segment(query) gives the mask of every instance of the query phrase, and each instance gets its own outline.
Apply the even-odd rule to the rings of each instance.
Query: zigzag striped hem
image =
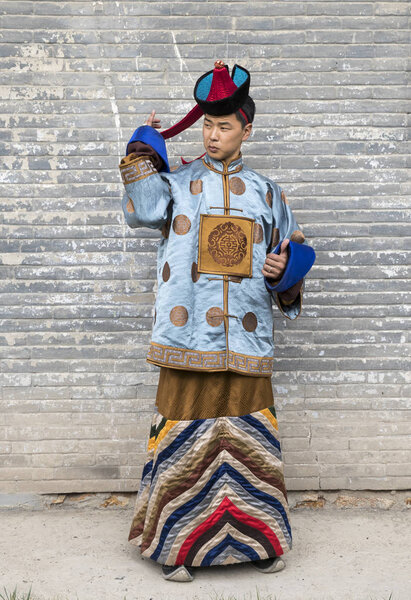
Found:
[[[210,566],[244,562],[275,557],[288,552],[292,546],[292,535],[277,422],[274,407],[243,416],[177,421],[168,420],[157,412],[153,416],[147,455],[128,539],[131,544],[139,547],[142,555],[164,565]]]

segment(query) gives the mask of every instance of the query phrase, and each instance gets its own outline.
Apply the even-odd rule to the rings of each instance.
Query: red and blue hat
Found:
[[[250,84],[250,73],[245,68],[235,64],[230,75],[228,66],[219,60],[215,62],[214,69],[207,72],[198,79],[194,88],[194,97],[196,104],[192,110],[179,122],[161,133],[152,128],[147,132],[147,126],[139,127],[133,134],[127,145],[126,154],[130,143],[136,141],[143,141],[150,144],[161,156],[165,164],[165,170],[169,173],[169,168],[164,141],[177,135],[192,125],[206,113],[214,116],[229,115],[239,110],[247,124],[250,120],[242,108],[248,96]]]

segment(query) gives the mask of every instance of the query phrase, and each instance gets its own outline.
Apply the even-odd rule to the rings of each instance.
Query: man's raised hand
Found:
[[[160,119],[155,117],[155,110],[152,110],[152,111],[150,115],[147,119],[145,123],[145,124],[157,129],[160,129],[161,127]]]
[[[264,276],[271,279],[280,280],[285,270],[288,259],[288,254],[287,247],[290,240],[286,237],[281,244],[280,250],[280,254],[271,253],[267,255],[262,272]]]

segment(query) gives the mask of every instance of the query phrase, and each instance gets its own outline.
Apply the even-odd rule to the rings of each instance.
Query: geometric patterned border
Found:
[[[259,375],[271,375],[273,370],[273,365],[274,359],[269,357],[262,357],[254,356],[228,351],[228,365],[227,363],[227,351],[215,351],[215,352],[186,349],[158,344],[151,341],[146,361],[160,366],[164,366],[188,370],[213,371],[224,371],[228,370],[256,376]]]
[[[151,159],[147,156],[137,156],[132,153],[122,159],[119,166],[123,183],[124,185],[138,181],[158,172],[154,167]]]

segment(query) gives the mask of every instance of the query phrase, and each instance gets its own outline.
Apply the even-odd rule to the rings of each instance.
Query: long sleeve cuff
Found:
[[[164,163],[162,159],[158,153],[149,145],[143,142],[139,141],[135,141],[128,144],[128,155],[133,153],[137,156],[149,156],[151,159],[156,170],[161,171],[164,167]]]

